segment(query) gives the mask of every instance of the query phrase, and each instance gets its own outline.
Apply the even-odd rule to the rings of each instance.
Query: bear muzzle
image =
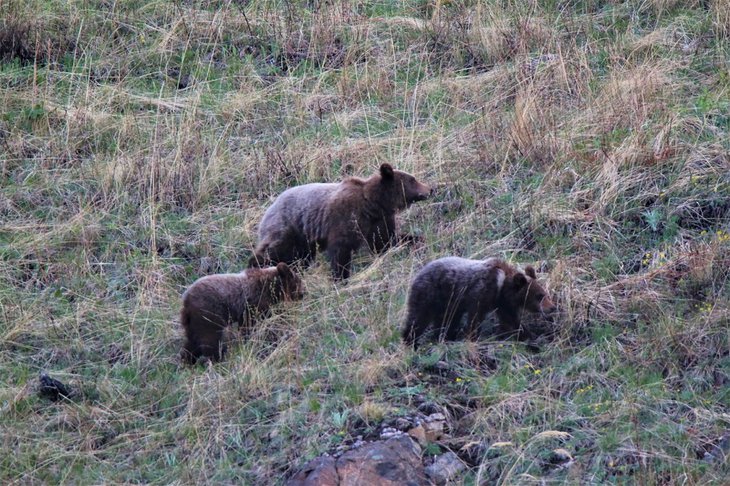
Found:
[[[426,200],[434,194],[435,190],[427,185],[421,184],[418,191],[412,201],[415,202]]]
[[[545,296],[542,300],[540,304],[540,311],[543,315],[548,316],[555,313],[557,309],[556,305],[553,303],[549,297]]]

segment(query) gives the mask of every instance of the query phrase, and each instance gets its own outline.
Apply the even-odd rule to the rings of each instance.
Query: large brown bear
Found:
[[[184,361],[193,364],[200,356],[206,356],[215,361],[221,360],[225,351],[224,334],[226,327],[235,322],[243,333],[248,332],[252,327],[256,318],[268,314],[271,306],[282,300],[300,300],[303,296],[303,289],[301,279],[291,271],[287,264],[282,262],[275,267],[249,269],[237,274],[219,274],[202,277],[192,284],[182,296],[183,303],[179,319],[187,337],[180,355]]]
[[[335,279],[349,278],[353,254],[364,242],[375,252],[381,253],[395,241],[395,214],[412,203],[426,199],[430,193],[430,188],[408,173],[395,170],[390,164],[383,163],[378,173],[366,179],[351,177],[339,183],[314,183],[291,188],[283,192],[266,211],[259,227],[259,240],[249,266],[256,266],[279,262],[293,263],[299,260],[306,266],[315,258],[317,250],[326,251]]]
[[[519,340],[534,338],[531,332],[520,325],[520,315],[523,310],[547,315],[555,311],[555,306],[542,286],[537,282],[535,271],[531,266],[526,267],[524,273],[500,259],[473,260],[456,257],[447,257],[430,262],[416,276],[412,282],[407,307],[407,315],[402,335],[404,342],[417,348],[419,338],[433,327],[437,329],[441,339],[454,340],[463,336],[462,319],[466,314],[467,337],[475,338],[478,327],[488,313],[495,310],[499,321],[499,335],[507,335],[516,333]]]

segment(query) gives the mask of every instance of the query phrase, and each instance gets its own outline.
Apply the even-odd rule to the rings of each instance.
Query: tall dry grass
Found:
[[[0,376],[1,476],[7,483],[283,483],[307,458],[377,436],[382,426],[429,403],[447,414],[450,437],[425,449],[425,457],[454,449],[471,467],[457,482],[468,484],[547,482],[721,483],[727,476],[729,197],[727,2],[405,2],[105,2],[35,0],[0,3]],[[181,291],[202,274],[239,270],[249,258],[259,218],[276,195],[292,185],[372,173],[385,160],[436,186],[437,196],[402,215],[404,229],[425,237],[422,248],[397,247],[381,256],[360,254],[348,285],[332,284],[324,264],[305,272],[306,300],[282,307],[222,363],[188,368],[176,361],[181,338],[176,319]],[[437,344],[415,354],[400,345],[398,331],[410,280],[425,262],[449,254],[534,264],[561,307],[554,336],[536,342],[537,351],[512,341]],[[36,380],[41,369],[68,384],[76,392],[71,399],[52,404],[37,396]],[[553,468],[547,455],[560,446],[576,460],[567,469]]]

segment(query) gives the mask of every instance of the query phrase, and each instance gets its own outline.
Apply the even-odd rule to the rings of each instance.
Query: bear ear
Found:
[[[383,178],[383,179],[387,179],[389,180],[394,178],[394,170],[392,166],[388,163],[383,163],[380,167],[380,173]]]
[[[526,266],[528,267],[525,267],[525,274],[533,279],[537,279],[536,273],[534,267],[530,266]]]
[[[291,270],[289,266],[284,262],[279,262],[276,267],[277,270],[280,277],[285,278],[289,278],[293,275]]]
[[[513,277],[513,282],[514,288],[518,290],[528,284],[526,276],[522,273],[516,273]]]

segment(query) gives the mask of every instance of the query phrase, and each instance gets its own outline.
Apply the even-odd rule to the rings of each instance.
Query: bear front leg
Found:
[[[348,245],[333,244],[327,251],[330,261],[332,273],[335,280],[340,280],[349,278],[351,271],[353,249]]]
[[[405,325],[401,333],[403,341],[406,345],[413,346],[413,350],[417,350],[419,346],[419,340],[431,325],[431,318],[428,312],[423,309],[418,310],[410,309],[406,318]]]
[[[412,345],[415,349],[417,346],[416,342],[418,337],[416,333],[416,320],[409,314],[406,319],[405,324],[401,332],[401,336],[403,341],[406,345]]]
[[[186,340],[180,352],[180,357],[183,362],[187,364],[194,364],[198,358],[201,354],[199,350],[194,346],[192,342],[186,338]]]
[[[381,254],[393,246],[396,242],[396,225],[394,216],[386,216],[381,220],[374,224],[371,234],[367,238],[369,247],[374,253]]]
[[[215,361],[221,361],[225,354],[226,350],[224,339],[224,333],[225,327],[224,323],[210,322],[204,329],[200,329],[195,338],[194,343],[194,355],[197,359],[201,356],[206,356]]]
[[[535,340],[536,336],[532,331],[525,327],[520,324],[518,328],[517,336],[516,337],[518,341],[531,341]]]
[[[442,330],[443,335],[439,337],[448,341],[455,341],[462,338],[462,321],[464,313],[462,309],[458,309],[453,311],[447,311],[445,319],[447,319]]]
[[[291,254],[292,255],[291,262],[285,260],[281,260],[290,265],[293,263],[298,263],[303,268],[308,268],[314,260],[316,256],[317,250],[316,242],[311,242],[303,234],[293,234],[291,240],[292,249]]]
[[[509,337],[520,331],[521,321],[519,313],[514,311],[499,308],[497,311],[497,316],[500,324],[499,327],[499,338]]]
[[[467,317],[467,330],[466,339],[473,341],[477,341],[479,337],[480,333],[480,325],[484,320],[486,316],[486,312],[482,311],[484,310],[479,308],[474,311],[470,312]]]

